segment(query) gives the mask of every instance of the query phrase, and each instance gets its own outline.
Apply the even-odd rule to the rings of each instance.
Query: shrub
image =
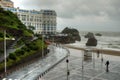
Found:
[[[14,53],[10,53],[9,56],[10,59],[15,60],[16,60],[16,55]]]
[[[22,47],[21,49],[25,51],[30,52],[30,49],[26,46]]]
[[[24,55],[25,51],[23,49],[19,50],[21,49],[15,51],[15,52],[17,56],[19,56]]]

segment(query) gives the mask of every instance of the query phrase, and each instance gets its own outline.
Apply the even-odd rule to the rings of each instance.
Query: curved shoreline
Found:
[[[112,50],[105,49],[101,49],[93,48],[93,50],[91,51],[96,52],[99,50],[101,54],[105,54],[117,56],[120,56],[120,51]],[[77,47],[69,45],[63,45],[66,47],[79,50],[85,50],[85,48]]]

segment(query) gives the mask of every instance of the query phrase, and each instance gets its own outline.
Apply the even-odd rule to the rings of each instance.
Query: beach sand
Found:
[[[120,56],[120,51],[114,50],[103,49],[99,49],[93,48],[93,50],[92,51],[97,53],[98,49],[100,53],[105,54],[111,55]],[[82,48],[69,45],[63,45],[66,47],[79,50],[85,50],[85,48]]]

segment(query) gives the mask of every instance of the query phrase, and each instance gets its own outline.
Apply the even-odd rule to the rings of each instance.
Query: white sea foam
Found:
[[[115,50],[120,51],[120,37],[119,36],[115,37],[117,36],[100,36],[102,37],[98,36],[95,36],[98,42],[97,46],[96,47],[96,48],[103,49],[103,48],[106,49],[111,50]],[[74,42],[76,43],[69,44],[76,47],[78,47],[85,48],[86,46],[87,40],[89,39],[85,38],[83,37],[85,36],[81,36],[81,41],[80,42],[78,41]]]

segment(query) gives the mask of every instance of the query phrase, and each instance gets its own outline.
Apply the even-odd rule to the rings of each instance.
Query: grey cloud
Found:
[[[111,31],[114,25],[114,28],[115,26],[117,30],[120,30],[120,0],[25,0],[21,3],[26,7],[24,8],[33,9],[39,9],[37,10],[44,9],[54,9],[57,13],[58,18],[61,18],[62,23],[57,25],[60,26],[65,26],[63,25],[67,26],[67,24],[70,25],[79,25],[84,27],[85,26],[89,26],[89,28],[93,28],[94,27],[96,29],[95,27],[99,26],[103,27],[102,30],[105,26],[106,28],[111,27]],[[98,19],[103,19],[103,23],[102,20],[101,21],[101,22],[98,21],[100,20]],[[80,18],[81,19],[76,19],[76,18]],[[95,21],[94,19],[95,17]],[[58,23],[60,23],[59,21]],[[90,27],[91,26],[93,27]]]
[[[110,18],[117,19],[118,21],[120,12],[119,8],[120,6],[119,4],[120,2],[119,0],[32,0],[28,1],[30,0],[26,0],[22,3],[25,5],[32,8],[37,7],[39,9],[43,8],[44,9],[55,9],[58,14],[58,17],[67,18],[74,18],[74,17],[79,15],[80,16],[101,16],[101,11],[106,13]]]

